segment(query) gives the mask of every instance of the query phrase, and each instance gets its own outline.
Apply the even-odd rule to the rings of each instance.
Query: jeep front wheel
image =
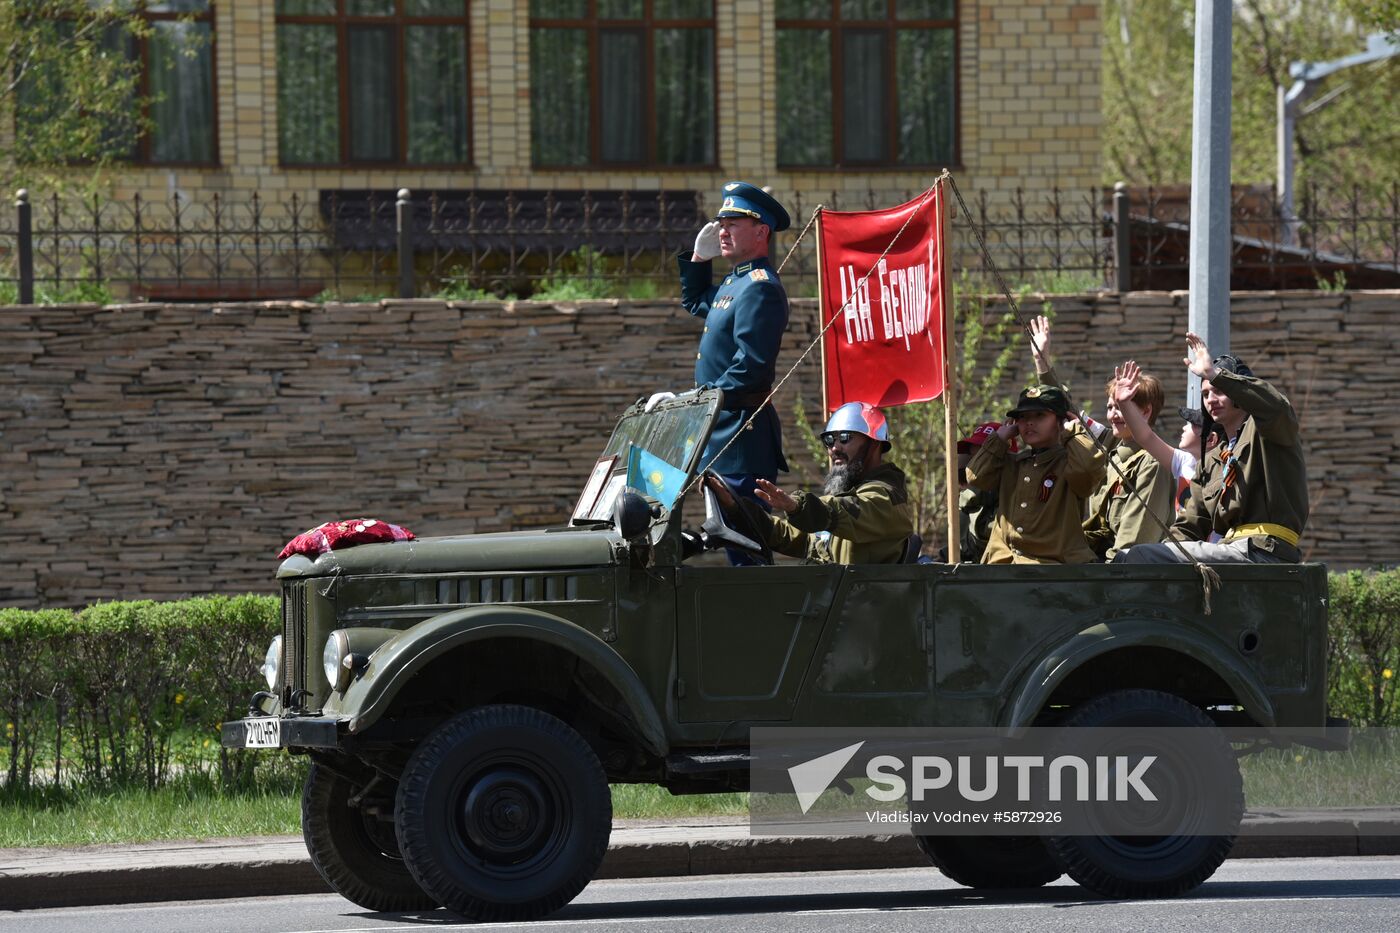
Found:
[[[313,866],[332,889],[353,903],[372,911],[410,911],[434,909],[439,905],[419,887],[402,860],[392,825],[363,806],[352,806],[350,800],[362,790],[348,779],[316,763],[310,767],[304,786],[302,801],[302,824],[304,837]],[[386,811],[393,804],[385,800]]]
[[[1064,873],[1047,850],[1042,836],[936,836],[916,835],[915,840],[919,848],[944,875],[957,883],[974,888],[1007,889],[1040,887],[1058,879]]]
[[[1148,812],[1144,807],[1141,828],[1133,832],[1133,812],[1096,835],[1091,824],[1079,824],[1079,835],[1050,836],[1046,842],[1052,855],[1074,881],[1100,895],[1112,898],[1153,898],[1178,896],[1196,888],[1214,873],[1232,849],[1244,808],[1242,780],[1236,756],[1225,735],[1200,708],[1172,694],[1151,690],[1120,690],[1097,697],[1069,714],[1058,753],[1111,760],[1124,753],[1154,756],[1152,781],[1164,809]],[[1081,734],[1110,738],[1090,740],[1090,747],[1074,735],[1076,728],[1095,730]]]
[[[542,917],[571,901],[591,879],[606,852],[611,826],[611,800],[605,775],[594,751],[574,729],[555,717],[529,707],[499,704],[469,711],[447,722],[418,746],[401,777],[396,808],[397,837],[407,865],[421,887],[445,907],[473,921],[525,921]]]

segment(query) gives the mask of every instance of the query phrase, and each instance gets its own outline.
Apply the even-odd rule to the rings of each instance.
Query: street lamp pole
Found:
[[[1215,354],[1227,353],[1230,345],[1229,322],[1230,247],[1231,57],[1231,0],[1197,0],[1194,71],[1191,208],[1189,269],[1189,329],[1202,337]],[[1188,374],[1187,407],[1199,407],[1201,396],[1200,379]]]

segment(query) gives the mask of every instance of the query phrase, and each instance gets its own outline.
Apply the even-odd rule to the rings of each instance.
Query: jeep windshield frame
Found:
[[[659,403],[649,412],[645,410],[645,401],[639,400],[627,409],[617,423],[598,460],[614,459],[603,486],[604,494],[609,485],[627,474],[629,445],[634,445],[685,473],[687,485],[697,470],[720,407],[723,393],[716,389],[702,389],[682,394]],[[572,524],[596,524],[594,520],[574,518]]]

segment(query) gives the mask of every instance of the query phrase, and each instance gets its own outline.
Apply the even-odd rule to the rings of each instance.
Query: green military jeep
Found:
[[[478,920],[528,919],[562,907],[588,883],[606,852],[611,824],[609,783],[654,783],[682,795],[748,788],[751,726],[980,726],[1015,730],[1037,724],[1190,726],[1221,733],[1216,760],[1201,763],[1220,792],[1243,806],[1239,769],[1223,730],[1247,725],[1282,737],[1302,728],[1324,738],[1327,577],[1317,565],[1223,566],[1212,614],[1203,614],[1200,578],[1191,566],[990,566],[913,563],[846,567],[787,563],[738,568],[693,561],[697,537],[681,529],[682,498],[669,509],[624,487],[633,446],[692,478],[722,397],[713,389],[626,410],[588,481],[571,524],[537,531],[440,537],[287,558],[280,567],[283,627],[264,665],[270,691],[255,696],[249,718],[224,724],[223,744],[233,747],[283,747],[313,759],[303,796],[303,827],[313,862],[334,890],[372,911],[444,907]],[[1175,837],[919,836],[919,844],[941,870],[964,884],[1000,887],[1042,885],[1064,874],[1106,896],[1168,896],[1193,888],[1210,875],[1230,851],[1234,833]],[[734,544],[754,535],[723,526],[712,503],[700,545]]]

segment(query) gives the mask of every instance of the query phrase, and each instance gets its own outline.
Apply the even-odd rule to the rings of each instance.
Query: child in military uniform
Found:
[[[1151,426],[1163,406],[1164,394],[1160,381],[1152,375],[1143,373],[1134,366],[1132,392],[1121,395],[1119,383],[1124,367],[1115,368],[1115,375],[1105,386],[1107,400],[1106,417],[1116,443],[1110,455],[1113,461],[1102,483],[1089,499],[1088,514],[1083,526],[1089,545],[1099,558],[1111,561],[1118,552],[1137,544],[1160,542],[1174,517],[1174,482],[1168,469],[1164,469],[1151,451],[1138,441],[1128,414],[1130,410],[1155,439]]]
[[[1024,389],[1004,425],[985,441],[967,466],[968,481],[972,488],[998,492],[1000,506],[981,563],[1085,563],[1095,560],[1082,529],[1084,502],[1105,476],[1104,457],[1076,420],[1065,425],[1069,415],[1068,398],[1060,387],[1040,384]],[[1008,443],[1018,436],[1023,449],[1012,455]]]

